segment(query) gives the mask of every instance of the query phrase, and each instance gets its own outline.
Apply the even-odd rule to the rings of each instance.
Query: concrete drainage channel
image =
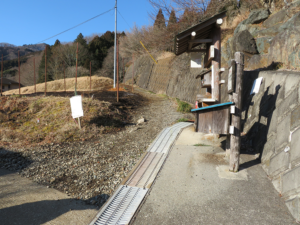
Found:
[[[191,123],[181,122],[163,130],[152,143],[147,150],[147,152],[135,168],[124,184],[119,186],[119,187],[102,208],[90,224],[91,225],[118,224],[129,224],[136,211],[139,207],[156,177],[176,139],[182,130],[182,129],[192,125]]]

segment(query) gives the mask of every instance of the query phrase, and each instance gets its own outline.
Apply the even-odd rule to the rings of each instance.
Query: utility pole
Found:
[[[113,85],[114,89],[116,85],[116,46],[117,36],[116,38],[117,34],[117,0],[115,0],[115,33],[114,48],[114,87]]]
[[[119,102],[119,46],[117,41],[117,102]]]

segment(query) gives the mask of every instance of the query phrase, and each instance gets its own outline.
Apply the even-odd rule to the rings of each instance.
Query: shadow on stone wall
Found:
[[[275,89],[275,94],[269,94],[270,90],[269,91],[270,87],[267,87],[262,97],[259,105],[259,109],[253,109],[255,110],[259,110],[258,119],[252,126],[248,131],[244,139],[247,143],[250,148],[255,147],[253,154],[259,153],[259,158],[240,165],[243,168],[247,168],[254,165],[261,163],[261,159],[263,154],[263,150],[265,145],[266,144],[270,126],[270,122],[272,121],[273,113],[276,107],[276,102],[281,86],[277,85]],[[248,114],[249,106],[255,104],[251,101],[250,105],[246,106],[247,109],[245,113],[245,117],[246,119]],[[249,97],[252,101],[253,96]]]

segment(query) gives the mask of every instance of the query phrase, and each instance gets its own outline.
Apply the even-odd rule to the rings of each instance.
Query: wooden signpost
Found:
[[[242,100],[243,75],[244,67],[244,54],[240,52],[236,52],[235,54],[236,70],[236,82],[235,93],[233,93],[232,97],[235,104],[235,112],[232,116],[232,125],[234,128],[233,134],[231,134],[230,143],[230,160],[229,171],[234,172],[238,172],[239,168],[240,149],[241,143],[241,122]]]

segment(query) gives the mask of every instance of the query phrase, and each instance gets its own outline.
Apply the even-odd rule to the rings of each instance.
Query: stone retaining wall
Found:
[[[300,222],[300,204],[299,200],[300,196],[300,85],[300,72],[278,71],[245,71],[244,76],[243,109],[242,116],[243,132],[247,133],[248,138],[254,149],[261,153],[260,157],[262,165],[272,182],[274,186],[284,199],[289,209],[295,218]],[[254,80],[259,77],[264,77],[258,94],[250,96],[251,88]]]
[[[196,75],[200,73],[201,69],[190,68],[190,56],[187,54],[183,54],[177,57],[174,56],[158,60],[158,64],[155,64],[152,60],[148,55],[142,56],[137,59],[135,63],[134,70],[134,83],[143,88],[156,93],[165,94],[171,97],[175,97],[187,102],[194,104],[196,99],[196,95],[201,93],[204,94],[206,89],[201,89],[201,79],[195,79]],[[131,65],[127,71],[125,77],[125,83],[131,83],[132,77],[132,72],[133,67]]]
[[[243,132],[247,133],[247,137],[255,150],[260,153],[261,162],[264,169],[272,181],[275,187],[284,199],[293,216],[300,222],[300,111],[300,72],[278,71],[257,71],[245,71],[243,79],[243,99],[242,126]],[[171,57],[159,60],[157,66],[146,56],[141,57],[135,67],[135,82],[141,87],[157,93],[163,93],[169,96],[178,98],[186,102],[194,103],[196,95],[205,92],[205,89],[201,89],[200,79],[194,79],[200,70],[190,68],[188,55],[184,54],[178,57]],[[227,85],[228,69],[221,74],[221,79],[227,82],[220,86],[221,102],[228,102]],[[264,77],[258,94],[249,96],[254,80],[259,77]],[[125,81],[130,81],[132,74],[132,67],[126,73]]]

